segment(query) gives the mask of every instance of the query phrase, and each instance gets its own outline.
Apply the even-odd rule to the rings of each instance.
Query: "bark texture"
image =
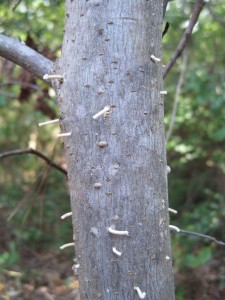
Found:
[[[174,300],[174,294],[168,222],[166,158],[164,136],[163,96],[159,95],[162,88],[162,64],[150,61],[151,54],[161,58],[161,29],[163,10],[163,0],[88,0],[67,0],[65,32],[61,57],[54,68],[54,74],[65,74],[64,83],[54,82],[60,107],[62,132],[72,132],[72,136],[64,137],[72,208],[75,246],[79,267],[81,299],[129,300],[140,299],[133,287],[139,287],[146,295],[145,299],[158,300]],[[111,106],[110,115],[94,120],[92,116],[106,106]],[[129,236],[112,235],[107,229],[114,225],[116,230],[129,230]],[[123,254],[118,257],[112,250],[113,246]]]

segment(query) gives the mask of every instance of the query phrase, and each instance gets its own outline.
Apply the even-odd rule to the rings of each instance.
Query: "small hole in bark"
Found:
[[[133,155],[133,153],[127,153],[126,156],[129,157]]]
[[[98,31],[99,35],[102,35],[103,33],[103,28],[99,28]]]
[[[131,276],[135,275],[135,272],[129,271],[128,270],[128,275]]]

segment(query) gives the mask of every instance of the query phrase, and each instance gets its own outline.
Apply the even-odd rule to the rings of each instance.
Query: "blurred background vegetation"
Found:
[[[172,170],[169,176],[169,191],[170,207],[178,210],[178,215],[171,215],[171,223],[181,228],[214,236],[220,240],[225,240],[225,150],[225,19],[225,4],[223,0],[212,0],[205,7],[195,28],[190,42],[183,55],[177,62],[166,78],[164,84],[168,94],[165,98],[165,127],[166,133],[170,125],[177,85],[182,72],[184,77],[176,96],[177,102],[176,117],[171,136],[167,144],[168,163]],[[72,289],[78,284],[72,279],[73,248],[60,253],[59,246],[72,240],[72,228],[70,220],[61,221],[59,216],[70,210],[66,176],[58,171],[50,167],[43,160],[33,155],[28,154],[1,159],[0,168],[0,293],[3,299],[28,299],[38,286],[45,293],[49,292],[45,286],[53,288],[61,287]],[[49,86],[8,61],[0,59],[0,152],[31,147],[42,152],[66,169],[63,153],[63,145],[61,141],[56,142],[56,135],[59,131],[58,124],[39,128],[38,123],[58,116],[54,92]],[[224,249],[208,241],[189,236],[172,233],[174,271],[176,282],[176,300],[199,299],[225,299],[225,266]],[[0,2],[0,33],[16,38],[53,60],[59,56],[63,36],[64,18],[64,0],[5,0]],[[167,63],[174,52],[190,17],[195,1],[176,0],[169,3],[164,22],[170,22],[169,32],[163,37],[163,63]],[[51,273],[50,279],[45,277],[47,273]],[[39,299],[33,293],[32,299]],[[61,274],[52,274],[52,270]],[[40,299],[45,299],[43,294]]]

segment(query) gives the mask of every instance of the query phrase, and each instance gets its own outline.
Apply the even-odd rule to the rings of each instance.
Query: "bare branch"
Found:
[[[40,91],[41,90],[40,87],[34,84],[30,84],[25,82],[15,81],[17,80],[12,80],[4,83],[0,83],[0,87],[6,86],[9,85],[16,85],[14,84],[20,85],[24,87],[32,88],[33,89],[38,91],[38,90]],[[1,92],[0,90],[0,95],[2,95],[8,98],[14,98],[14,99],[18,97],[18,95],[16,94],[10,93],[6,91],[2,90]]]
[[[200,14],[205,4],[205,1],[203,0],[197,0],[195,5],[193,13],[191,17],[188,25],[180,41],[174,54],[171,59],[166,66],[163,76],[163,78],[165,78],[175,63],[178,58],[179,58],[183,51],[186,46],[187,45],[191,35],[194,27],[198,20]]]
[[[175,123],[177,110],[178,100],[179,102],[179,97],[182,85],[183,85],[185,73],[186,71],[188,59],[188,53],[184,53],[183,63],[182,64],[181,71],[178,82],[176,88],[174,100],[173,109],[171,118],[168,130],[166,134],[166,144],[170,138],[172,134],[173,128]]]
[[[31,148],[29,149],[22,149],[14,150],[6,152],[0,153],[0,159],[3,158],[5,158],[11,156],[26,154],[32,154],[37,156],[41,158],[49,165],[58,170],[64,174],[67,175],[67,171],[63,168],[55,163],[54,162],[39,151],[35,150]]]
[[[13,11],[14,12],[19,5],[22,1],[23,0],[18,0],[17,2],[12,9]]]
[[[195,232],[185,230],[181,229],[180,229],[178,233],[182,233],[183,234],[195,236],[210,240],[214,242],[218,245],[225,246],[225,242],[217,240],[215,237],[210,236]],[[171,231],[173,231],[178,232],[172,229]]]
[[[0,91],[0,95],[2,95],[7,98],[15,98],[13,99],[17,98],[17,95],[15,94],[4,91]]]
[[[35,76],[43,80],[43,76],[50,73],[53,65],[53,62],[37,52],[19,41],[13,38],[0,34],[0,56],[9,60],[20,66],[30,72]]]

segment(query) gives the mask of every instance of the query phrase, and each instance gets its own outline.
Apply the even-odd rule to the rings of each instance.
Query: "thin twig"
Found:
[[[171,137],[175,122],[176,118],[177,109],[179,98],[180,93],[182,85],[183,85],[185,73],[187,68],[188,56],[189,56],[187,52],[185,53],[184,54],[183,61],[180,74],[176,88],[174,100],[172,114],[168,130],[166,134],[166,144],[170,138]]]
[[[180,230],[178,233],[183,233],[183,234],[195,236],[203,238],[210,240],[214,242],[218,245],[225,246],[225,242],[217,240],[216,238],[208,235],[206,235],[199,233],[185,230],[181,229]],[[171,230],[174,231],[176,230]]]
[[[17,2],[12,9],[13,13],[19,5],[22,1],[23,0],[18,0]]]
[[[17,98],[17,95],[15,94],[4,91],[0,91],[0,95],[1,95],[8,98],[15,98],[13,99]]]
[[[41,158],[49,165],[58,170],[64,174],[67,175],[67,171],[63,168],[55,163],[54,162],[39,151],[35,150],[31,148],[27,149],[22,149],[14,150],[6,152],[0,153],[0,159],[3,158],[5,158],[11,156],[26,154],[32,154],[37,156]]]
[[[202,0],[198,0],[195,5],[192,16],[191,17],[188,25],[180,41],[174,54],[171,59],[166,66],[163,76],[163,78],[165,78],[175,63],[182,53],[188,42],[192,33],[194,27],[198,20],[200,14],[205,4],[206,3]]]
[[[15,80],[11,80],[9,81],[0,83],[0,87],[10,85],[19,85],[24,87],[28,87],[33,89],[35,90],[39,90],[40,92],[41,88],[38,85],[34,84],[32,84],[28,83]]]
[[[32,194],[35,190],[37,190],[39,185],[39,181],[42,176],[42,172],[40,172],[36,178],[34,183],[31,184],[28,191],[24,194],[22,199],[18,202],[16,206],[10,214],[7,219],[7,221],[10,221],[17,213],[21,208],[25,206],[30,199],[34,200],[35,202],[35,198],[37,194],[36,192],[33,197]],[[24,217],[23,220],[24,222]],[[25,216],[26,218],[26,215]]]

